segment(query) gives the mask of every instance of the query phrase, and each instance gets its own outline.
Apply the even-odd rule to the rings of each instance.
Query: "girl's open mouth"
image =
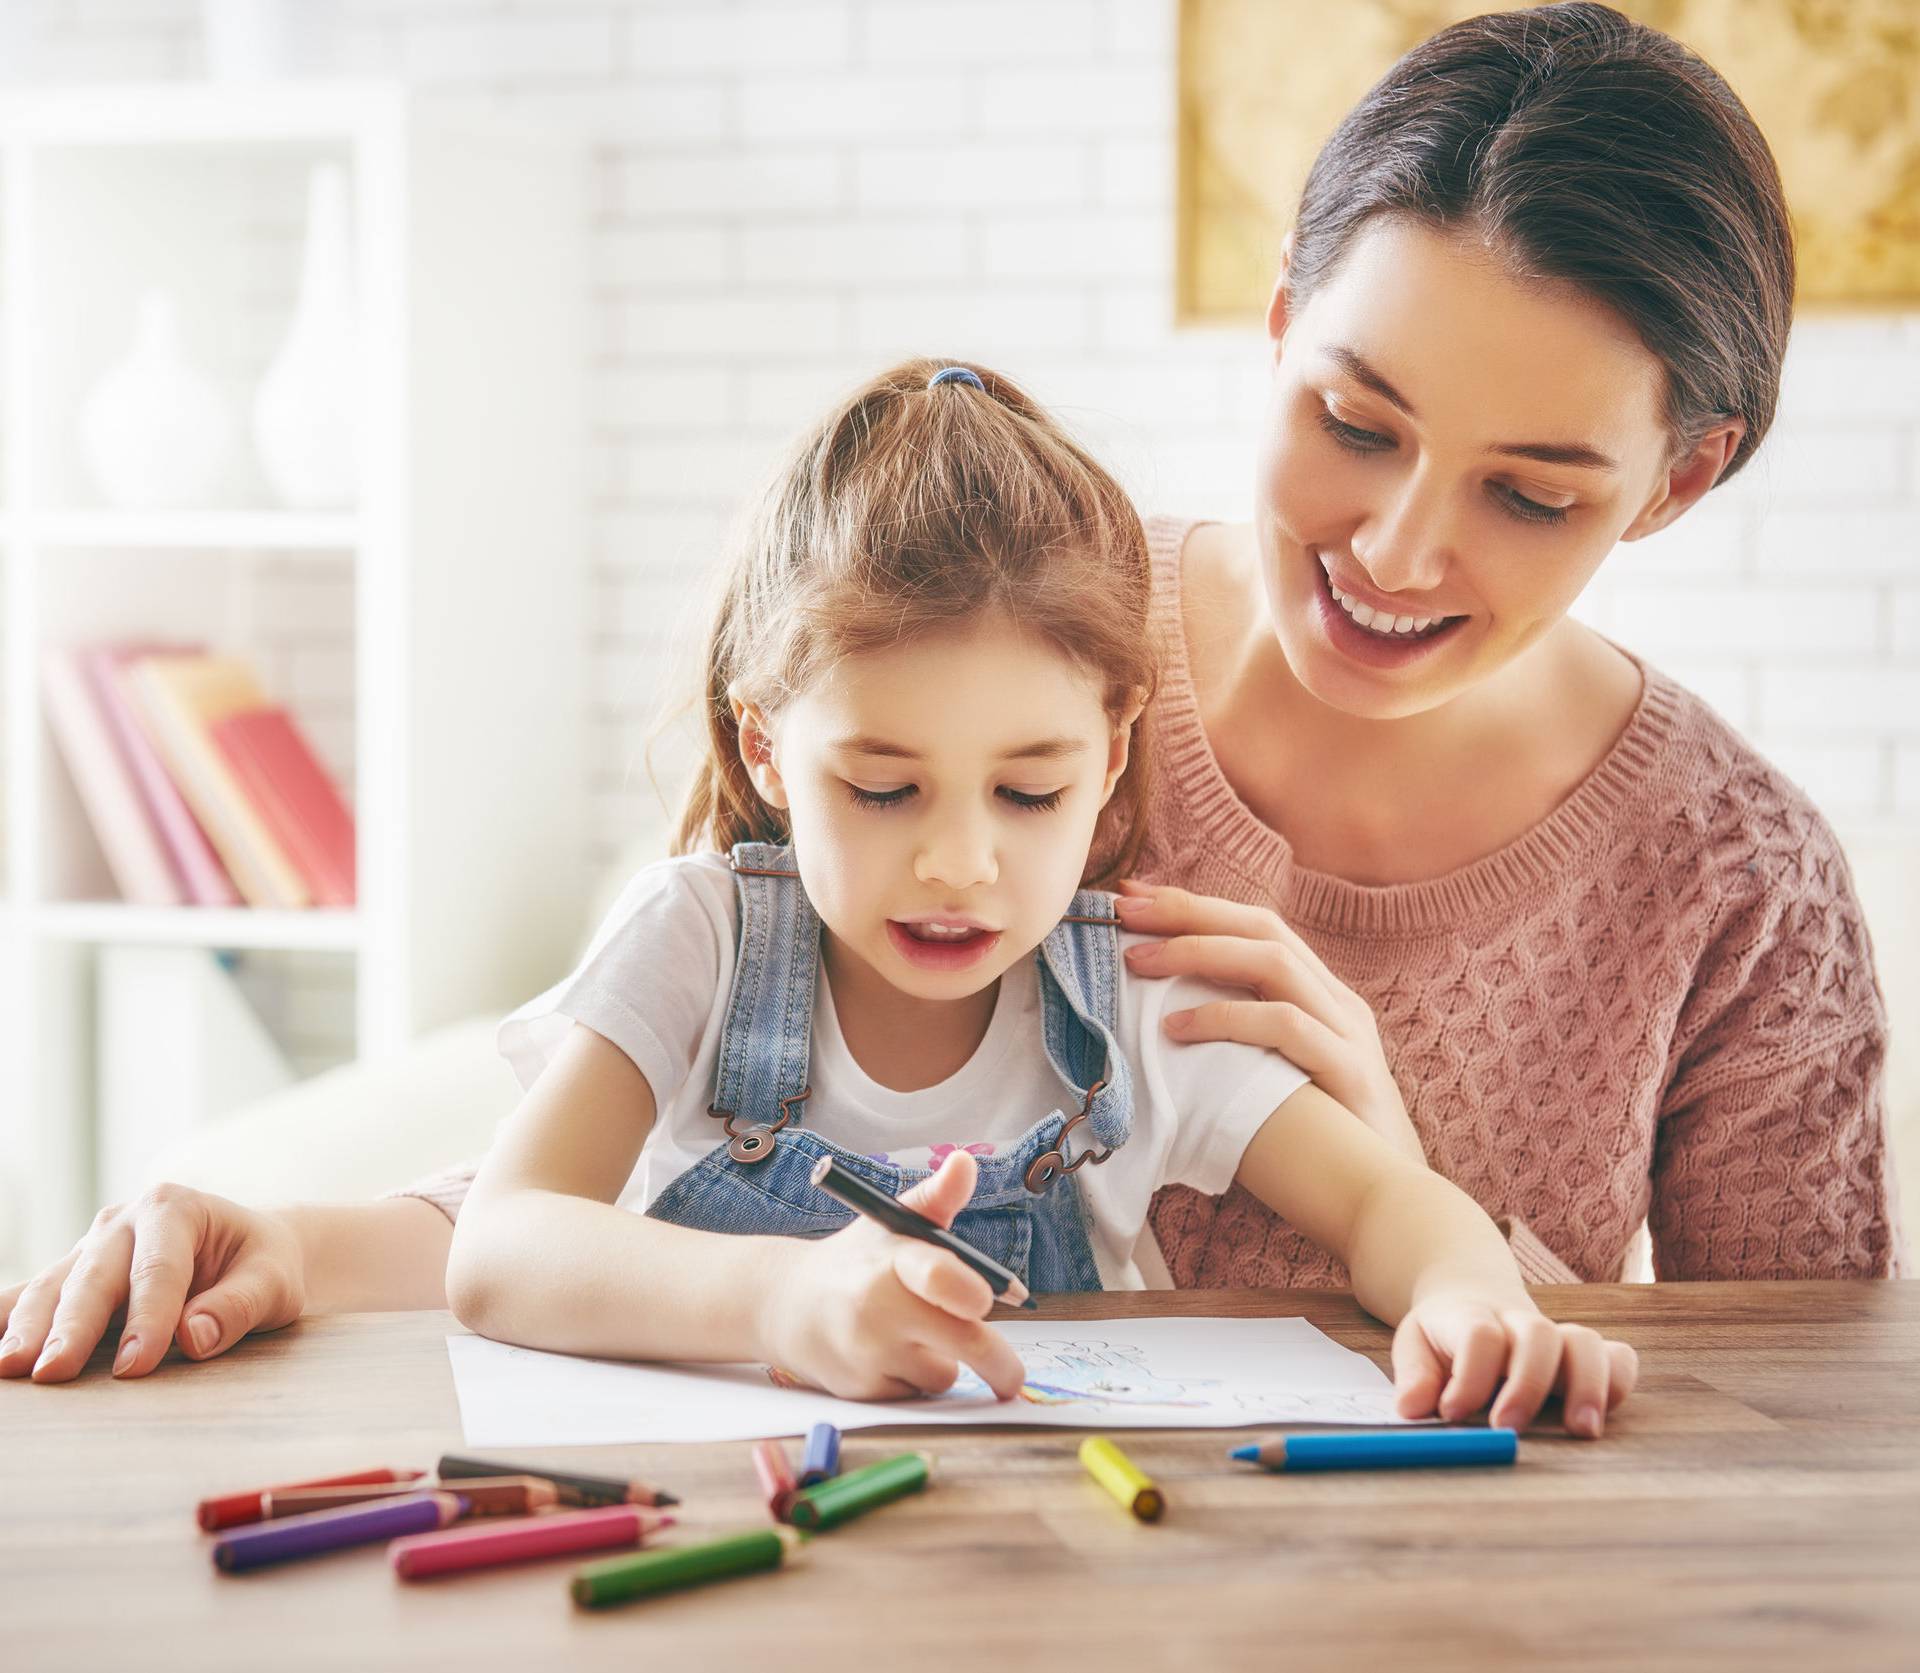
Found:
[[[921,969],[948,971],[966,968],[980,961],[996,946],[1002,932],[973,926],[944,925],[934,922],[905,923],[898,920],[887,920],[889,940],[904,959]]]

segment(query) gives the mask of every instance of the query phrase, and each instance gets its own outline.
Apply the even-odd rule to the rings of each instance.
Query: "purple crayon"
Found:
[[[454,1492],[428,1492],[368,1505],[311,1513],[234,1531],[215,1542],[211,1553],[216,1566],[226,1572],[240,1572],[356,1545],[445,1528],[467,1509],[466,1501]]]

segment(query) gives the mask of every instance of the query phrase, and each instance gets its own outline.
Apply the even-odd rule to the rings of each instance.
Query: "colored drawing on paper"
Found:
[[[1206,1381],[1168,1380],[1154,1373],[1143,1348],[1100,1341],[1035,1341],[1022,1356],[1028,1374],[1018,1397],[1034,1405],[1053,1406],[1087,1405],[1203,1409],[1215,1404],[1218,1396],[1205,1392],[1220,1386]],[[985,1385],[972,1373],[964,1369],[950,1396],[972,1398],[985,1391]]]

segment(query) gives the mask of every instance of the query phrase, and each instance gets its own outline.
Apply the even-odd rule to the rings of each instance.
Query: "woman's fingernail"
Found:
[[[128,1337],[123,1340],[116,1356],[113,1367],[113,1375],[123,1375],[130,1368],[137,1356],[139,1348],[138,1337]]]
[[[1164,944],[1157,941],[1149,941],[1127,948],[1126,957],[1131,965],[1150,965],[1159,961]]]
[[[1152,905],[1151,898],[1138,896],[1118,896],[1113,903],[1117,915],[1124,920],[1130,920],[1140,915]]]
[[[1574,1426],[1577,1432],[1596,1439],[1601,1431],[1601,1420],[1597,1407],[1585,1406],[1576,1411],[1574,1418]]]
[[[42,1352],[35,1366],[36,1371],[46,1366],[59,1356],[62,1346],[61,1341],[57,1338],[49,1338],[45,1344]]]
[[[18,1353],[24,1344],[21,1338],[13,1334],[9,1334],[0,1340],[0,1362],[8,1359]]]
[[[188,1335],[196,1353],[202,1355],[209,1353],[218,1343],[219,1331],[215,1321],[205,1314],[194,1317],[188,1324]]]
[[[1192,1013],[1188,1011],[1179,1011],[1169,1014],[1164,1020],[1167,1030],[1174,1034],[1183,1034],[1189,1031],[1192,1021]]]

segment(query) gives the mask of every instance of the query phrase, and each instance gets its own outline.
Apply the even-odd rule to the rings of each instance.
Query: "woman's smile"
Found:
[[[1444,615],[1389,610],[1383,601],[1377,605],[1335,583],[1333,560],[1323,553],[1308,547],[1304,552],[1314,574],[1310,613],[1319,631],[1337,652],[1370,668],[1394,669],[1422,661],[1444,642],[1455,638],[1470,618],[1464,614]]]

